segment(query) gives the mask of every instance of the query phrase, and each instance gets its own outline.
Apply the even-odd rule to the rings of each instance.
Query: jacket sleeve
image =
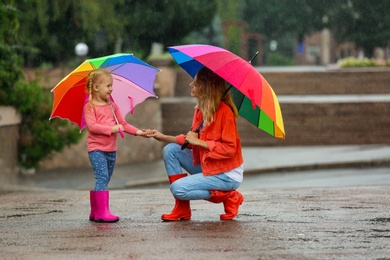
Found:
[[[237,148],[238,133],[236,129],[236,122],[234,116],[219,117],[220,123],[220,127],[219,132],[215,133],[206,133],[206,141],[209,147],[209,151],[203,159],[209,158],[216,159],[225,159],[232,158],[236,154]]]
[[[115,113],[119,123],[120,124],[123,126],[124,126],[125,132],[129,134],[136,135],[136,131],[139,129],[137,128],[132,125],[128,123],[127,122],[123,117],[120,111],[118,106],[115,103],[113,104]]]
[[[94,111],[92,107],[88,102],[84,107],[84,117],[88,131],[93,134],[99,134],[106,135],[108,136],[112,134],[112,126],[110,126],[99,124],[97,122],[96,116]]]

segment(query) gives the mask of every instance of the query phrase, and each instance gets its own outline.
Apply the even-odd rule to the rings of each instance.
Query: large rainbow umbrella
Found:
[[[169,47],[168,49],[170,53],[179,65],[194,78],[201,67],[205,66],[224,79],[233,86],[230,90],[232,97],[241,117],[243,117],[260,129],[275,137],[285,139],[285,134],[284,125],[280,106],[276,95],[270,85],[258,71],[253,67],[249,61],[246,61],[240,57],[222,48],[209,45],[184,45]]]
[[[103,69],[111,72],[113,79],[113,90],[111,94],[112,100],[117,104],[122,115],[124,118],[129,112],[133,112],[135,106],[141,103],[147,98],[156,96],[153,89],[158,69],[140,60],[132,54],[115,54],[113,55],[90,59],[85,60],[81,65],[64,78],[51,90],[54,94],[54,99],[50,119],[57,117],[68,120],[78,125],[81,131],[85,126],[83,108],[87,101],[89,95],[86,91],[86,79],[90,71],[97,69]]]

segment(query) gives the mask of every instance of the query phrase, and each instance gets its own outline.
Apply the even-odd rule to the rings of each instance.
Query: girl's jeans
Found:
[[[113,173],[114,168],[116,161],[116,152],[105,152],[96,150],[88,153],[89,154],[89,158],[93,169],[96,181],[94,190],[96,191],[100,191],[107,190],[107,187]]]
[[[202,170],[200,165],[193,166],[193,159],[192,150],[188,149],[181,150],[181,146],[175,143],[168,143],[163,149],[163,158],[168,176],[183,173],[182,168],[184,168],[190,175],[184,178],[179,179],[170,185],[170,189],[174,197],[183,200],[198,200],[210,198],[211,195],[210,190],[214,190],[229,191],[237,189],[240,186],[240,182],[234,181],[223,173],[206,177],[202,174]]]

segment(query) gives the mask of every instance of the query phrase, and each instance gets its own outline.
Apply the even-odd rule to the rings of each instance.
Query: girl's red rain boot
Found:
[[[175,205],[173,209],[170,213],[166,214],[163,214],[161,218],[164,221],[171,221],[186,220],[190,220],[191,216],[190,200],[180,200],[176,198],[175,199]],[[169,176],[169,180],[171,184],[177,180],[187,176],[187,174],[175,174],[177,175],[173,175]]]
[[[223,202],[224,206],[224,209],[226,214],[221,214],[220,217],[221,220],[230,220],[237,216],[239,207],[242,203],[244,199],[243,195],[235,190],[232,191],[210,191],[211,193],[211,197],[205,200],[215,203],[219,203]]]
[[[110,213],[109,206],[109,191],[105,190],[107,191],[96,191],[94,192],[95,196],[95,212],[94,221],[96,222],[100,222],[109,223],[116,222],[119,220],[119,216],[114,215]]]

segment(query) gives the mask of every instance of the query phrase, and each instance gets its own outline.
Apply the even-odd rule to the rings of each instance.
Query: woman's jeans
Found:
[[[172,183],[170,187],[172,194],[177,198],[183,200],[198,200],[210,198],[211,195],[210,190],[230,191],[236,189],[240,186],[240,182],[236,182],[223,173],[206,177],[202,173],[201,165],[193,166],[193,159],[192,150],[188,149],[181,150],[181,146],[175,143],[170,143],[163,148],[163,158],[168,176],[179,174],[183,173],[182,168],[186,170],[190,175],[184,178],[179,179]]]
[[[96,181],[94,190],[96,191],[100,191],[107,190],[107,187],[113,173],[115,164],[116,162],[116,152],[105,152],[96,150],[88,153],[91,164],[94,172],[95,178]]]

